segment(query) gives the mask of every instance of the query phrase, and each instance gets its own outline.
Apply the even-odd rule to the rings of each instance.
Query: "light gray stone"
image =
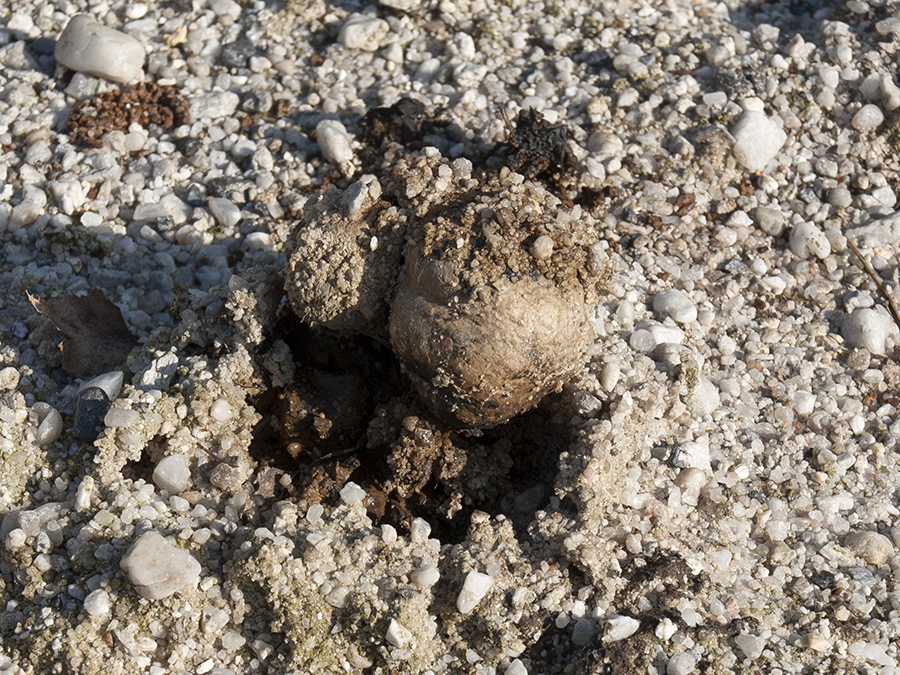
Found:
[[[121,561],[120,565],[139,594],[146,599],[155,600],[167,597],[196,581],[200,574],[201,567],[198,561],[189,553],[168,543],[158,532],[152,531],[140,536],[129,549]]]
[[[78,14],[71,19],[57,41],[54,54],[57,62],[72,70],[93,75],[121,83],[129,83],[137,80],[141,77],[145,53],[144,48],[137,40],[126,34],[100,24],[88,15]]]
[[[167,456],[160,461],[154,470],[152,478],[155,485],[162,490],[166,490],[170,494],[180,494],[191,487],[191,476],[189,460],[187,456],[179,453]]]

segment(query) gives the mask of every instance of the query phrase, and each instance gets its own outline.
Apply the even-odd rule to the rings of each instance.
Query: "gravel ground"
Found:
[[[377,6],[343,2],[18,0],[0,10],[0,397],[0,673],[474,673],[900,673],[900,513],[898,321],[900,217],[896,214],[900,93],[894,73],[900,39],[900,10],[882,2],[810,3],[383,0]],[[553,256],[553,223],[577,223],[606,269],[589,317],[593,336],[584,367],[537,408],[493,429],[466,432],[434,420],[399,372],[374,309],[358,335],[320,335],[299,324],[285,298],[285,253],[299,228],[391,207],[402,224],[450,190],[490,183],[500,192],[484,218],[545,219],[550,234],[527,245],[535,260]],[[568,148],[549,169],[504,143],[529,107],[568,131]],[[419,102],[424,122],[397,146],[376,147],[363,116],[405,98]],[[364,255],[404,243],[389,225],[380,238],[360,229]],[[523,172],[536,202],[504,212],[505,190],[522,192]],[[352,292],[333,268],[321,281],[342,300]]]

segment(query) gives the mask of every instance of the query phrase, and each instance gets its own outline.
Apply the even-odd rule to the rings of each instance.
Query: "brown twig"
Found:
[[[876,285],[879,291],[887,303],[894,320],[898,327],[900,327],[900,312],[894,299],[869,262],[864,257],[862,253],[854,241],[849,236],[846,239],[848,245],[857,257],[865,270]]]

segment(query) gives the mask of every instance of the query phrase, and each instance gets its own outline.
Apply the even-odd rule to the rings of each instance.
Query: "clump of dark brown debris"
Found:
[[[507,166],[512,170],[523,175],[528,179],[541,181],[555,190],[562,186],[574,167],[574,161],[567,147],[568,129],[562,124],[552,124],[545,120],[540,112],[532,108],[520,111],[514,122],[507,120],[507,124],[510,128],[510,134],[505,143],[507,154]]]
[[[406,147],[420,144],[423,132],[423,127],[429,118],[424,104],[417,100],[405,97],[390,106],[374,108],[370,110],[360,119],[359,123],[362,130],[362,142],[377,148],[383,148],[393,143],[397,143]]]
[[[69,115],[65,131],[74,141],[93,147],[102,147],[102,135],[113,130],[127,131],[130,124],[135,123],[145,127],[152,124],[168,129],[191,122],[189,102],[176,87],[148,82],[142,82],[127,90],[121,89],[104,93],[86,100],[76,106]]]

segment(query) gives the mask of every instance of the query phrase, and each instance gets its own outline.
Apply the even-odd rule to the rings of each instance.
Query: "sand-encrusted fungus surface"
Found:
[[[433,148],[399,165],[381,186],[375,178],[355,183],[341,195],[330,189],[304,209],[304,217],[288,244],[288,296],[297,315],[311,324],[341,331],[361,332],[384,339],[389,328],[390,345],[420,395],[435,414],[453,424],[466,427],[493,427],[532,407],[548,392],[557,389],[580,368],[594,333],[589,319],[600,295],[606,260],[590,216],[577,207],[568,209],[543,188],[504,168],[497,176],[471,178],[469,161],[446,162]]]

